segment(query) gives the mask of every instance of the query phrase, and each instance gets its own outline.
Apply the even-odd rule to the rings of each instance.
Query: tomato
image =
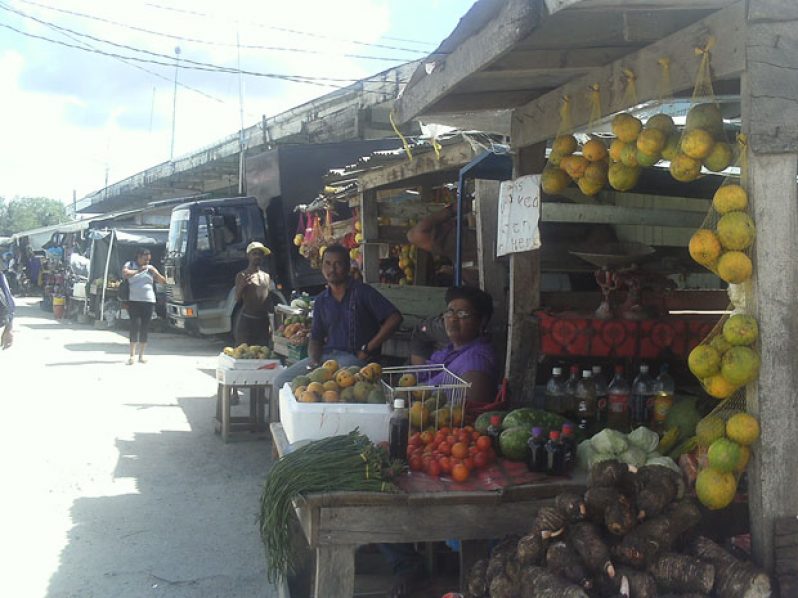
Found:
[[[469,456],[473,457],[476,454],[480,452],[479,450],[476,446],[472,445],[473,446],[469,446]]]
[[[474,461],[473,458],[469,457],[463,460],[463,465],[470,471],[472,471],[475,467]]]
[[[478,440],[481,436],[480,432],[474,431],[471,434],[473,442],[474,441]]]
[[[427,431],[420,433],[420,438],[421,442],[425,445],[427,445],[431,442],[433,438],[433,434],[428,431]]]
[[[480,451],[486,451],[492,447],[492,442],[490,437],[485,435],[481,435],[476,439],[475,444]]]
[[[492,464],[492,463],[496,462],[497,458],[497,455],[494,449],[492,447],[486,451],[486,454],[488,458],[488,462]]]
[[[471,439],[470,435],[462,430],[458,432],[457,436],[458,442],[468,445],[470,443]]]
[[[443,427],[438,431],[442,433],[446,436],[448,436],[451,432],[451,431],[450,427],[446,426]]]
[[[466,444],[459,442],[451,446],[451,455],[456,458],[461,459],[465,458],[468,454],[468,449]]]
[[[489,465],[488,456],[485,452],[478,452],[473,458],[474,465],[476,469],[480,470],[484,469]]]
[[[444,441],[439,446],[439,451],[444,455],[450,455],[451,453],[451,447],[448,443]]]
[[[449,444],[452,445],[456,443],[457,441],[457,439],[455,435],[451,434],[449,434],[446,439]]]
[[[442,442],[446,440],[446,435],[444,434],[439,431],[436,434],[433,441],[437,443],[438,443]]]
[[[463,430],[470,433],[474,431],[474,427],[470,425],[465,425],[467,426],[464,426]]]
[[[457,464],[452,469],[451,475],[454,481],[459,482],[463,482],[467,480],[470,476],[470,472],[463,464]]]
[[[422,443],[421,438],[421,434],[417,432],[414,432],[410,437],[408,443],[409,446],[420,446]]]
[[[422,459],[420,457],[414,456],[409,461],[409,466],[412,471],[421,471],[424,466]]]
[[[428,475],[432,477],[439,477],[441,472],[441,467],[437,461],[431,460],[426,466],[425,470]]]
[[[431,444],[430,446],[429,444],[424,447],[423,452],[425,454],[430,454],[432,451],[433,450]]]
[[[447,457],[444,456],[437,460],[442,472],[447,474],[451,473],[452,467],[451,460]]]

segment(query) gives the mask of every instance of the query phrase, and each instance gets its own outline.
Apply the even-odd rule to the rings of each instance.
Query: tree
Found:
[[[5,236],[45,226],[62,223],[68,221],[64,204],[57,200],[40,197],[16,198],[6,202],[4,198],[0,198],[0,235]]]

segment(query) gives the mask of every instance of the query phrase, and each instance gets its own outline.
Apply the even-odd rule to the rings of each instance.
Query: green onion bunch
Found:
[[[367,438],[356,430],[346,435],[336,436],[313,442],[285,455],[273,465],[264,484],[261,499],[259,522],[260,534],[266,550],[268,580],[273,583],[283,578],[292,568],[290,542],[290,519],[294,516],[292,500],[303,494],[336,491],[360,491],[393,492],[397,488],[391,481],[402,469],[401,464],[389,461],[387,452],[371,443]]]

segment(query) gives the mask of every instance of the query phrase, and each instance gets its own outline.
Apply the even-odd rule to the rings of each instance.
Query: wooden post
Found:
[[[371,284],[379,282],[379,235],[378,212],[377,191],[369,189],[361,193],[361,208],[360,213],[363,241],[361,245],[363,253],[363,281]]]
[[[798,272],[795,262],[798,251],[798,195],[795,190],[798,171],[798,76],[798,54],[795,50],[798,39],[798,6],[791,0],[749,0],[746,30],[746,70],[741,82],[742,123],[749,140],[749,193],[757,230],[754,257],[754,306],[759,325],[761,366],[758,382],[748,387],[747,408],[760,419],[761,439],[754,448],[749,475],[749,499],[753,548],[756,560],[770,571],[774,570],[774,529],[777,519],[798,514],[798,434],[798,411],[795,407],[795,393],[798,388],[798,358],[795,351],[798,333]]]
[[[496,255],[497,243],[499,181],[476,180],[475,185],[474,212],[477,219],[477,238],[479,281],[481,289],[489,293],[493,297],[494,313],[490,326],[495,348],[506,347],[507,329],[507,296],[509,284],[506,262],[498,260]],[[500,352],[499,359],[504,356]]]
[[[532,314],[540,305],[540,250],[511,254],[509,271],[510,285],[508,311],[508,333],[505,375],[509,381],[512,405],[530,404],[533,400],[539,350],[539,340],[537,326]],[[545,164],[545,141],[531,146],[520,148],[515,160],[514,173],[516,178],[524,175],[541,173]]]
[[[314,594],[315,598],[330,598],[334,597],[347,598],[354,595],[354,581],[355,575],[354,562],[356,546],[352,545],[338,544],[334,545],[323,545],[316,548],[316,565],[315,588]]]

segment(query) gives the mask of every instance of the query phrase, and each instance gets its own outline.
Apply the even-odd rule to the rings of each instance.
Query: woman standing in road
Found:
[[[135,260],[127,263],[122,270],[123,277],[128,280],[130,292],[127,304],[130,318],[130,353],[128,365],[134,364],[138,344],[138,359],[140,363],[147,363],[144,354],[146,348],[148,331],[156,300],[155,283],[164,284],[166,280],[150,262],[152,253],[147,249],[139,249],[136,254]]]

